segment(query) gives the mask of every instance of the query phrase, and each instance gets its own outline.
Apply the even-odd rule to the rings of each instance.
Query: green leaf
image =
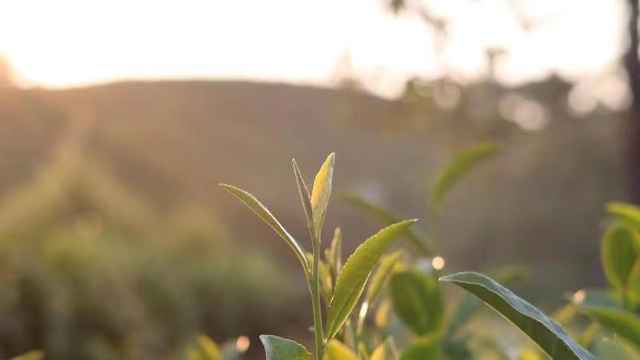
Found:
[[[567,334],[565,330],[535,307],[513,293],[485,275],[471,272],[465,272],[443,277],[439,280],[453,283],[472,293],[511,322],[521,330],[554,360],[595,360],[594,356],[581,347]]]
[[[367,290],[367,294],[364,300],[369,304],[373,304],[376,298],[383,286],[386,280],[391,274],[395,266],[402,257],[402,251],[397,251],[390,254],[382,256],[380,260],[380,263],[372,277]]]
[[[352,311],[364,289],[366,282],[370,275],[373,268],[378,260],[394,241],[410,227],[417,220],[409,220],[395,224],[383,229],[379,232],[366,240],[364,243],[359,246],[346,262],[336,282],[333,296],[329,305],[327,319],[327,333],[329,339],[333,338],[338,332]]]
[[[316,235],[313,214],[313,209],[311,203],[310,196],[304,180],[295,159],[293,159],[292,162],[293,163],[294,173],[299,191],[300,197],[302,201],[304,211],[306,216],[308,228],[310,233],[311,238],[314,239]]]
[[[621,342],[616,339],[602,339],[602,341],[597,344],[595,348],[595,352],[599,360],[636,360],[640,359],[640,355],[636,353],[627,345]]]
[[[39,350],[33,350],[21,355],[12,358],[9,360],[41,360],[45,359],[45,354],[43,351]]]
[[[188,356],[189,360],[222,360],[221,352],[217,344],[210,338],[204,335],[198,335],[196,338],[197,344],[198,345],[189,350],[189,354]]]
[[[398,356],[394,341],[392,337],[387,337],[384,341],[375,348],[369,359],[370,360],[397,360]]]
[[[640,227],[640,207],[630,204],[617,202],[607,203],[606,208],[607,212],[621,220],[625,221],[635,226],[636,227]]]
[[[640,240],[637,234],[633,229],[621,225],[617,225],[608,230],[602,243],[601,252],[601,259],[606,276],[613,287],[619,290],[627,288],[629,281],[638,261],[640,253]]]
[[[640,350],[640,318],[629,312],[603,307],[585,307],[581,309],[590,317],[604,327],[612,331]]]
[[[397,214],[354,194],[346,194],[341,196],[341,199],[369,213],[377,218],[385,224],[390,225],[401,221],[403,217]],[[415,228],[412,228],[407,231],[405,236],[420,254],[426,256],[434,256],[434,253],[431,248],[425,235],[421,233]]]
[[[275,231],[279,235],[284,239],[298,258],[304,269],[306,275],[309,276],[310,272],[308,263],[303,250],[296,240],[292,237],[280,223],[270,212],[270,211],[251,194],[234,186],[225,184],[221,184],[219,185],[235,196],[255,213]]]
[[[312,360],[312,356],[305,348],[305,347],[292,340],[286,339],[271,335],[261,335],[260,339],[265,349],[267,360]]]
[[[408,347],[403,353],[400,360],[440,360],[441,356],[440,339],[438,334],[432,334],[422,338],[420,338]]]
[[[445,337],[447,341],[452,341],[452,339],[459,330],[470,321],[470,320],[478,311],[481,307],[482,303],[477,297],[468,293],[460,300],[447,323],[447,328]],[[490,272],[491,276],[495,277],[499,283],[506,284],[519,280],[526,276],[528,269],[521,266],[507,266]]]
[[[345,345],[338,341],[334,339],[328,341],[325,345],[323,353],[323,360],[357,360],[356,354],[349,348]]]
[[[439,331],[443,323],[444,311],[444,303],[442,293],[437,280],[432,277],[414,270],[407,270],[405,271],[396,273],[391,277],[389,287],[394,308],[399,318],[415,333],[420,336],[425,335]]]
[[[311,203],[313,210],[313,214],[316,237],[319,241],[331,193],[333,172],[335,160],[335,154],[331,153],[326,160],[315,177],[311,199]]]
[[[341,270],[342,264],[342,233],[340,228],[335,228],[334,235],[330,247],[325,252],[325,258],[330,267],[331,273],[334,279],[336,279]]]
[[[457,155],[441,170],[437,176],[431,192],[431,209],[435,215],[439,213],[447,195],[454,186],[466,175],[479,164],[500,152],[500,147],[493,143],[481,143],[473,146],[463,151]]]

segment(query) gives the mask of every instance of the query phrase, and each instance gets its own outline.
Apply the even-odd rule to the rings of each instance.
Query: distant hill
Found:
[[[379,128],[393,128],[407,117],[402,103],[353,92],[292,85],[239,82],[186,81],[182,82],[127,82],[65,90],[0,90],[0,201],[19,186],[32,180],[52,160],[61,144],[77,141],[88,155],[113,172],[114,177],[162,211],[184,203],[195,203],[215,209],[237,235],[252,244],[258,238],[275,253],[285,252],[271,233],[216,185],[220,182],[233,183],[254,193],[299,237],[306,236],[289,159],[295,156],[309,181],[328,152],[337,152],[336,191],[355,190],[414,217],[424,217],[427,184],[452,148],[444,149],[429,134],[385,132]],[[536,266],[534,258],[545,259],[545,274],[564,268],[562,279],[578,286],[598,281],[597,252],[602,203],[625,198],[625,174],[621,140],[621,121],[618,117],[557,121],[537,134],[520,132],[499,138],[506,146],[505,155],[480,170],[461,186],[445,209],[444,230],[446,245],[462,268],[481,268],[494,263],[526,262]],[[335,199],[326,226],[342,225],[351,248],[379,225]]]
[[[293,228],[305,234],[302,221],[298,225],[300,206],[289,160],[296,156],[308,179],[312,179],[317,167],[330,151],[338,153],[337,188],[364,187],[385,201],[386,193],[394,189],[397,204],[408,203],[424,182],[425,170],[422,166],[406,170],[412,177],[396,177],[409,164],[426,164],[428,156],[420,145],[386,140],[373,129],[349,126],[343,120],[345,111],[354,111],[344,104],[358,103],[358,115],[376,123],[396,121],[397,103],[361,94],[317,88],[275,84],[235,82],[128,82],[68,90],[0,90],[0,117],[4,131],[0,135],[0,195],[33,178],[52,158],[58,145],[80,137],[84,151],[111,168],[127,186],[140,193],[162,210],[186,202],[194,202],[215,207],[240,228],[245,221],[258,230],[255,235],[265,236],[264,229],[216,185],[221,182],[234,183],[255,193]],[[358,226],[353,230],[360,238],[369,232]],[[393,179],[389,184],[381,179]]]

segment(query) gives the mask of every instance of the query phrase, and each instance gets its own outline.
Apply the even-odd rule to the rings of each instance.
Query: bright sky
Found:
[[[123,0],[94,1],[90,0],[0,0],[0,55],[8,56],[25,85],[63,87],[134,78],[235,78],[329,85],[334,77],[336,67],[348,58],[355,73],[366,79],[373,90],[382,94],[392,94],[398,91],[404,79],[415,74],[433,76],[446,71],[460,78],[472,78],[487,71],[483,49],[494,44],[511,49],[499,69],[498,76],[506,82],[517,82],[542,77],[554,70],[568,77],[591,75],[609,71],[616,65],[624,40],[625,13],[622,0],[524,0],[524,11],[532,17],[550,19],[531,33],[522,32],[507,5],[515,0],[427,0],[439,14],[453,20],[452,36],[439,63],[434,53],[434,33],[417,18],[408,16],[395,17],[383,9],[382,0]]]

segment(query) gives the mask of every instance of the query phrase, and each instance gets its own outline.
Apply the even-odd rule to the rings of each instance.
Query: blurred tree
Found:
[[[621,63],[626,71],[630,100],[628,111],[628,160],[630,172],[629,190],[633,202],[640,203],[640,70],[639,9],[638,0],[626,0],[628,17],[627,32],[628,44],[626,53],[619,55],[623,58]],[[443,74],[444,79],[433,82],[428,86],[438,88],[442,82],[446,81],[452,71],[444,58],[444,49],[451,36],[452,19],[442,16],[438,10],[438,5],[443,1],[401,0],[383,0],[390,11],[395,14],[406,13],[419,16],[434,33],[434,53],[436,65]],[[509,51],[508,46],[503,46],[498,41],[495,46],[485,46],[485,52],[487,68],[482,77],[485,84],[482,93],[492,92],[497,95],[492,97],[485,94],[481,103],[486,108],[509,104],[503,101],[510,92],[522,96],[521,90],[528,85],[510,89],[500,85],[496,78],[496,67],[501,56]],[[533,17],[524,10],[529,0],[505,0],[504,3],[523,31],[527,33],[540,26],[555,20],[554,16]],[[548,102],[538,97],[538,105],[545,107],[545,111],[565,117],[568,115],[564,111],[569,100],[569,91],[577,85],[565,82],[562,87],[565,91],[559,94],[555,91],[551,92],[561,96]],[[413,80],[406,86],[405,99],[408,92],[424,93],[424,89],[415,89],[417,82]],[[562,99],[566,103],[558,108],[558,99]],[[550,79],[547,87],[551,90],[554,80]],[[462,100],[469,87],[462,88]],[[527,112],[531,114],[536,112],[532,105]],[[597,110],[595,106],[588,111]],[[524,128],[528,131],[526,122]],[[511,96],[510,100],[517,99]],[[526,108],[518,105],[515,107]],[[513,105],[514,101],[508,102]]]

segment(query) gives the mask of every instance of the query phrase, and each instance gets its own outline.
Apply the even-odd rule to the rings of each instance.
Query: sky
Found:
[[[569,78],[592,77],[615,69],[624,46],[625,11],[621,0],[423,0],[437,16],[451,20],[450,37],[442,51],[436,52],[434,31],[415,15],[407,14],[395,16],[385,9],[382,0],[185,0],[178,1],[120,0],[99,1],[89,0],[0,0],[0,55],[9,59],[23,84],[28,86],[67,87],[129,79],[162,79],[191,78],[259,80],[330,86],[335,82],[338,68],[347,64],[352,74],[363,79],[373,92],[391,96],[399,91],[407,78],[414,76],[434,77],[445,73],[461,80],[475,79],[487,72],[487,64],[484,52],[487,47],[499,47],[509,50],[500,60],[496,76],[503,82],[515,84],[544,77],[553,72]],[[524,3],[519,12],[543,21],[529,33],[521,28],[509,3]]]

